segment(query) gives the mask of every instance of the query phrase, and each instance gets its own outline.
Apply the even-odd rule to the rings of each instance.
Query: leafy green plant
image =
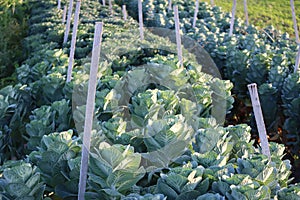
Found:
[[[174,168],[166,174],[161,174],[161,178],[157,181],[156,192],[161,193],[168,197],[168,199],[194,199],[201,195],[207,193],[209,186],[209,181],[203,177],[204,169],[199,167],[195,169],[183,168]]]
[[[30,89],[27,87],[19,84],[13,87],[8,86],[0,90],[0,100],[1,98],[0,109],[1,115],[0,119],[1,147],[1,153],[0,164],[7,160],[14,158],[21,158],[24,150],[24,145],[25,143],[22,137],[24,130],[24,121],[27,116],[27,111],[32,108],[32,100],[30,96]]]
[[[31,200],[38,199],[43,199],[43,195],[45,188],[45,183],[42,181],[41,176],[37,169],[37,167],[23,161],[10,161],[1,166],[0,192],[0,197],[3,199],[12,199],[25,200],[33,199]]]
[[[118,145],[110,145],[104,142],[99,144],[101,145],[94,147],[93,153],[91,153],[89,169],[90,170],[88,183],[90,188],[86,194],[87,198],[107,198],[112,197],[119,198],[126,194],[128,194],[133,186],[144,176],[145,172],[144,168],[140,166],[141,162],[141,155],[134,153],[134,149],[130,146]]]
[[[30,153],[28,157],[29,161],[35,164],[40,172],[42,180],[46,183],[46,191],[51,192],[55,192],[55,195],[64,198],[77,196],[79,176],[80,162],[80,156],[81,148],[78,143],[77,139],[73,139],[72,136],[73,135],[72,131],[65,131],[67,132],[53,133],[48,135],[44,135],[41,141],[39,149]]]
[[[71,126],[71,108],[68,101],[64,100],[54,102],[50,107],[45,105],[39,108],[35,109],[30,117],[31,120],[30,123],[26,124],[26,131],[29,136],[27,139],[28,140],[27,147],[30,150],[37,150],[40,144],[41,140],[43,136],[54,132],[67,131]]]
[[[300,196],[300,189],[298,184],[294,184],[296,185],[290,185],[289,187],[281,189],[282,190],[278,191],[277,196],[273,199],[280,200],[284,200],[295,199],[295,200],[299,198]]]
[[[261,106],[263,111],[264,121],[266,125],[266,127],[269,133],[271,132],[275,132],[278,130],[279,126],[279,122],[280,118],[279,113],[280,115],[279,99],[279,94],[278,89],[271,84],[268,84],[264,83],[259,87],[259,91]]]

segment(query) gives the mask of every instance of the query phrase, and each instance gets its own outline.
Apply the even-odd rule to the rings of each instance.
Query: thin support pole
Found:
[[[82,148],[82,152],[80,172],[79,188],[78,195],[78,200],[84,200],[84,198],[86,187],[89,157],[91,138],[92,127],[94,114],[95,99],[97,80],[97,76],[99,63],[99,59],[101,48],[101,43],[103,28],[103,22],[96,22],[94,37],[91,66],[90,72],[90,76],[88,88],[87,105],[86,104],[85,120],[83,140]]]

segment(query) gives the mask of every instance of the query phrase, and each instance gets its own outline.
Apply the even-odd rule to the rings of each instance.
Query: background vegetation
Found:
[[[288,32],[291,36],[294,36],[294,32],[292,18],[290,5],[290,1],[288,0],[247,0],[248,4],[249,22],[254,25],[263,28],[272,25],[278,30],[280,30],[284,32]],[[215,5],[222,7],[223,10],[227,12],[231,12],[233,0],[214,0]],[[237,16],[244,20],[244,13],[243,0],[237,0]],[[297,15],[298,25],[300,21],[300,1],[294,1],[295,6],[295,10]],[[203,0],[206,2],[210,2],[210,0]]]
[[[22,50],[21,42],[26,34],[27,26],[27,16],[26,12],[27,6],[27,1],[19,0],[1,0],[0,3],[0,88],[13,82],[15,80],[11,75],[13,74],[14,70],[22,61],[24,57]]]

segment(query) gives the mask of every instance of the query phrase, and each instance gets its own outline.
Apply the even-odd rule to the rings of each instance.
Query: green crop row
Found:
[[[234,86],[233,91],[236,101],[235,108],[229,117],[229,123],[233,121],[238,123],[242,122],[246,122],[253,127],[253,135],[257,135],[256,127],[253,114],[249,113],[243,114],[240,109],[248,110],[250,100],[246,84],[257,83],[266,125],[270,138],[280,138],[275,141],[286,144],[296,161],[300,154],[299,149],[300,139],[299,114],[299,71],[293,74],[297,49],[297,44],[286,33],[282,34],[272,27],[261,30],[259,30],[252,26],[246,27],[243,20],[236,18],[235,23],[234,32],[233,36],[229,36],[229,31],[231,14],[222,12],[219,7],[213,7],[209,4],[205,2],[200,2],[199,11],[197,17],[198,18],[195,29],[192,26],[195,5],[193,1],[174,1],[178,6],[182,32],[186,35],[197,41],[210,55],[214,60],[218,67],[223,77],[233,82]],[[168,10],[168,3],[160,0],[152,1],[145,0],[143,3],[143,12],[145,20],[145,25],[149,27],[163,27],[174,29],[174,24],[173,11]],[[130,8],[129,13],[135,18],[137,18],[137,1],[118,1],[119,5],[125,3]],[[242,104],[244,107],[237,107]]]
[[[97,1],[83,1],[77,39],[73,77],[71,83],[66,83],[66,73],[70,43],[62,45],[64,26],[61,22],[62,11],[57,11],[56,0],[44,1],[31,0],[31,16],[29,20],[29,35],[24,41],[29,57],[17,71],[18,84],[9,86],[0,90],[0,127],[1,159],[0,196],[4,199],[77,199],[82,143],[87,87],[94,27],[95,21],[103,21],[104,25],[96,97],[86,193],[84,199],[121,199],[125,200],[180,199],[295,199],[299,198],[299,186],[290,184],[291,165],[289,160],[283,160],[284,146],[270,142],[271,157],[264,156],[260,147],[255,147],[251,140],[250,127],[244,124],[224,127],[222,116],[229,112],[233,103],[231,92],[233,86],[231,82],[214,77],[201,71],[206,67],[199,64],[196,56],[184,50],[185,63],[180,67],[176,53],[176,46],[167,38],[160,37],[145,30],[145,40],[139,40],[138,23],[129,17],[127,21],[122,20],[121,8],[113,3],[113,15],[107,6],[103,6]]]

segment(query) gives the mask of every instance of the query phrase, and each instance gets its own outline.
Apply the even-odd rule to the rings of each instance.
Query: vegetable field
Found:
[[[246,26],[242,20],[222,11],[220,7],[212,6],[208,3],[183,0],[170,1],[160,0],[113,0],[102,1],[90,0],[79,1],[67,0],[28,0],[28,34],[22,42],[26,58],[16,70],[16,83],[0,89],[0,199],[36,200],[48,199],[180,200],[190,199],[202,200],[211,199],[215,200],[266,199],[283,200],[300,199],[299,173],[300,161],[300,74],[296,67],[298,46],[294,39],[272,27],[258,29],[252,25]],[[254,101],[260,102],[268,141],[261,137],[261,127],[252,112],[258,109]],[[250,98],[248,88],[251,83],[256,83],[259,98]]]

